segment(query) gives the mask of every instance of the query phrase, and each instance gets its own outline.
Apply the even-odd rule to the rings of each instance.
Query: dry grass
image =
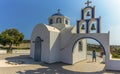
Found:
[[[13,48],[30,48],[30,43],[23,43],[18,46],[15,46],[14,44]]]
[[[22,43],[18,46],[13,45],[12,48],[15,49],[30,49],[30,43]],[[8,46],[4,46],[0,45],[0,48],[5,49],[6,49],[10,46],[6,45]]]

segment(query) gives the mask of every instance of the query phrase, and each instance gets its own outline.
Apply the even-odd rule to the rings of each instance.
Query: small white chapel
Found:
[[[90,38],[96,40],[101,46],[104,51],[105,55],[105,69],[110,70],[120,70],[120,66],[117,64],[120,64],[120,61],[116,60],[114,60],[111,58],[109,40],[109,36],[110,32],[106,33],[101,33],[101,15],[100,17],[96,17],[96,7],[90,5],[91,1],[87,0],[86,5],[82,10],[81,8],[81,19],[79,20],[77,20],[76,25],[72,26],[70,24],[70,18],[64,15],[60,12],[60,9],[58,9],[57,13],[54,14],[49,17],[48,20],[49,23],[47,25],[42,23],[36,25],[32,32],[31,39],[30,55],[34,60],[35,61],[50,63],[61,62],[69,64],[74,64],[77,62],[82,61],[87,59],[87,39],[85,38]]]
[[[95,9],[95,5],[94,7],[90,6],[89,7],[90,2],[86,2],[87,6],[83,9],[81,9],[81,20],[77,20],[77,21],[75,26],[71,26],[70,23],[70,18],[64,15],[60,12],[60,9],[58,9],[57,13],[54,14],[49,17],[48,20],[49,24],[48,25],[41,23],[37,25],[36,26],[33,30],[32,32],[31,41],[30,55],[35,61],[39,61],[49,63],[61,62],[69,64],[73,64],[80,61],[85,60],[87,57],[87,40],[85,39],[80,39],[74,42],[74,39],[76,39],[78,33],[84,34],[92,32],[91,31],[91,29],[96,31],[96,33],[100,33],[101,31],[100,26],[101,28],[101,22],[100,24],[101,17],[99,18],[95,18],[95,13],[96,15]],[[94,21],[96,22],[94,25]],[[87,18],[88,16],[89,18],[89,19]],[[93,24],[92,22],[93,20]]]

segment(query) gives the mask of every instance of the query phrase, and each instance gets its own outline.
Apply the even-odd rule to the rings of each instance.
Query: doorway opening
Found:
[[[104,47],[99,41],[93,38],[92,38],[86,37],[88,38],[81,38],[76,41],[74,46],[73,53],[73,60],[77,61],[78,63],[76,64],[81,64],[85,66],[81,66],[81,68],[84,67],[82,68],[86,67],[90,67],[88,68],[90,69],[86,68],[85,69],[84,72],[87,72],[85,71],[90,72],[100,71],[104,70],[105,66],[105,55],[106,55]],[[95,50],[96,54],[96,61],[91,60],[93,59],[93,50]]]
[[[40,37],[36,37],[35,42],[35,47],[34,56],[34,60],[37,61],[41,61],[41,43],[42,41]]]

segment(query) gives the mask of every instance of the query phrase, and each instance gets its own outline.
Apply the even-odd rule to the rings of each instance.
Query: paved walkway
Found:
[[[4,54],[0,54],[0,74],[120,74],[120,72],[110,71],[105,71],[104,68],[105,65],[100,62],[102,62],[102,58],[97,57],[97,62],[91,62],[91,57],[89,54],[87,60],[79,62],[73,65],[69,65],[62,63],[58,63],[50,64],[35,62],[29,57],[29,54],[11,54],[13,55],[9,54],[9,55]],[[17,61],[18,60],[22,61],[20,60],[24,61],[24,64],[14,65],[6,64],[5,61],[12,61],[15,60]]]

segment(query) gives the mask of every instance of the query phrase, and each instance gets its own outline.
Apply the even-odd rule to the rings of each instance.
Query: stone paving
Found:
[[[23,53],[25,54],[0,54],[0,74],[120,74],[120,72],[114,71],[105,71],[104,68],[105,65],[102,63],[100,62],[102,62],[102,58],[98,57],[97,58],[97,62],[92,62],[91,59],[91,55],[89,55],[87,56],[87,60],[79,62],[73,65],[63,64],[65,63],[59,63],[49,64],[45,63],[35,62],[30,58],[28,53]],[[20,60],[24,61],[24,64],[14,65],[9,65],[8,67],[8,64],[2,62],[7,61],[12,61],[14,60]]]

